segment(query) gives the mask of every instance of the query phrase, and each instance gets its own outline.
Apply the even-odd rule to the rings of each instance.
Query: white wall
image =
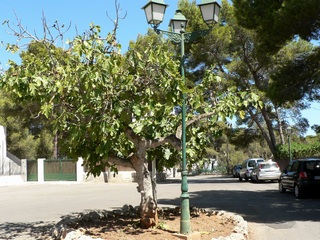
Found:
[[[8,176],[9,175],[20,175],[21,173],[21,160],[12,154],[7,151],[6,140],[6,129],[5,127],[0,125],[0,175],[4,175]]]
[[[0,175],[5,173],[6,172],[8,167],[6,163],[6,131],[5,127],[0,125]]]

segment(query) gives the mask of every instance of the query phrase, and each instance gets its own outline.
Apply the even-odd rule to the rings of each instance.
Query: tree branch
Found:
[[[181,139],[182,127],[180,124],[177,129],[176,133],[168,136],[153,140],[145,140],[147,139],[141,140],[140,137],[131,129],[126,129],[125,133],[128,139],[133,142],[134,145],[137,146],[141,145],[146,149],[153,149],[167,143],[171,145],[173,147],[178,150],[181,150]],[[186,127],[191,125],[196,122],[200,121],[201,119],[205,119],[217,113],[214,112],[208,112],[210,113],[206,113],[198,115],[197,115],[188,121],[186,123]]]
[[[168,136],[153,140],[149,140],[143,139],[142,141],[138,135],[134,133],[132,129],[127,129],[125,132],[125,133],[129,140],[133,142],[135,146],[139,146],[139,145],[145,148],[146,149],[153,149],[165,144],[168,143],[173,147],[178,150],[182,149],[181,148],[181,140],[178,138],[173,134]]]
[[[17,23],[15,24],[11,24],[9,20],[5,21],[6,22],[2,23],[7,25],[7,28],[11,31],[5,31],[9,34],[17,37],[17,41],[19,42],[23,39],[30,39],[37,42],[47,41],[48,43],[53,44],[60,38],[62,42],[63,40],[63,35],[70,29],[71,25],[71,22],[68,27],[63,30],[62,29],[66,25],[62,24],[61,27],[56,20],[54,24],[54,25],[50,27],[47,24],[46,18],[44,13],[43,11],[42,16],[43,38],[39,38],[35,30],[33,35],[27,28],[22,25],[22,21],[18,18],[17,14],[14,11],[16,19]],[[53,27],[57,32],[56,36],[53,35],[51,31]],[[23,47],[28,45],[29,43],[25,44],[23,44],[18,47]]]
[[[191,125],[196,122],[201,121],[199,120],[207,118],[215,114],[217,113],[215,112],[208,112],[210,113],[206,113],[198,115],[197,115],[188,121],[186,123],[186,127],[190,126]],[[182,130],[182,125],[181,125],[177,128],[175,136],[176,138],[181,140]]]
[[[109,46],[106,46],[106,51],[109,52],[113,52],[112,49],[113,48],[117,45],[116,42],[116,36],[117,30],[119,26],[119,20],[124,20],[127,15],[127,11],[122,18],[121,16],[120,18],[120,12],[122,9],[121,10],[120,5],[117,0],[115,0],[115,7],[116,15],[116,19],[114,20],[110,17],[108,13],[106,13],[107,16],[112,23],[113,21],[114,27],[111,36],[110,43],[109,41]]]

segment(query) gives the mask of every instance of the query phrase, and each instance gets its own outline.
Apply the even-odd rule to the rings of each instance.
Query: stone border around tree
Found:
[[[109,211],[105,210],[99,211],[94,211],[86,212],[82,213],[77,216],[66,216],[53,227],[50,233],[52,238],[56,240],[70,240],[74,239],[83,240],[103,240],[100,238],[92,238],[89,236],[84,234],[85,230],[82,228],[76,229],[81,222],[93,221],[97,221],[100,219],[104,219],[109,217],[107,216],[124,216],[137,217],[139,211],[139,207],[134,207],[130,205],[124,205],[121,209],[117,210]],[[248,240],[248,226],[247,221],[244,220],[242,216],[232,213],[224,211],[217,211],[210,209],[204,209],[193,207],[189,210],[191,215],[196,215],[200,213],[206,213],[210,215],[215,215],[223,219],[231,219],[235,223],[235,227],[232,234],[226,237],[213,238],[212,240]],[[158,208],[159,215],[169,212],[175,214],[179,214],[181,208],[177,207],[175,208]]]

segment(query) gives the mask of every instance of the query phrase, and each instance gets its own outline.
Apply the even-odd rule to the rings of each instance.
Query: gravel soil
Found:
[[[113,218],[94,220],[95,221],[84,221],[78,224],[77,233],[89,236],[94,239],[97,238],[111,240],[130,240],[134,239],[145,240],[157,239],[162,240],[180,239],[175,235],[179,234],[180,228],[180,216],[171,215],[163,218],[159,218],[159,222],[158,226],[150,229],[141,229],[139,226],[139,219],[134,219],[127,217],[119,217],[117,216]],[[201,213],[196,215],[191,216],[190,222],[192,231],[200,233],[203,240],[207,240],[215,238],[230,236],[233,232],[236,224],[235,221],[229,218],[224,218],[215,214]]]

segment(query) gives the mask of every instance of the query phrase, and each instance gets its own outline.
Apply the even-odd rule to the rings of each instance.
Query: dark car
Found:
[[[232,170],[233,176],[234,178],[238,178],[239,176],[240,171],[242,167],[242,165],[240,164],[238,164],[234,166]]]
[[[309,158],[296,159],[291,161],[282,173],[280,177],[279,186],[279,191],[283,193],[288,189],[289,190],[294,191],[295,197],[300,198],[309,193],[318,192],[320,191],[320,157],[311,157]]]

